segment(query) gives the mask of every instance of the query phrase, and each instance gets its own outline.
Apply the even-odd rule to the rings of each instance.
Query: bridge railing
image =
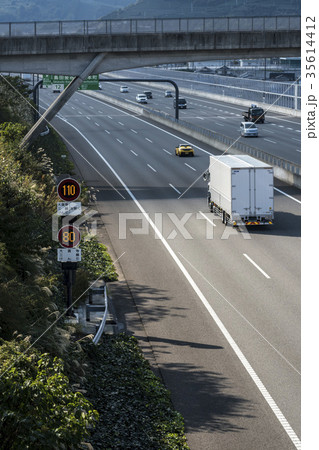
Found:
[[[256,31],[297,30],[301,30],[301,21],[300,16],[274,16],[272,17],[226,17],[204,18],[164,19],[134,19],[112,20],[87,20],[65,21],[27,22],[12,22],[0,23],[0,37],[42,36],[79,35],[118,34],[155,33],[162,34],[166,33],[205,32],[236,32],[240,31],[247,32]]]

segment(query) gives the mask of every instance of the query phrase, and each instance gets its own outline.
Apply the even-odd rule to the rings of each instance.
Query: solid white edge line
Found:
[[[243,256],[250,262],[268,279],[270,279],[270,276],[253,261],[247,254],[243,253]]]
[[[159,230],[134,195],[110,164],[89,140],[73,125],[69,123],[69,125],[79,132],[91,146],[119,181],[127,192],[133,201],[149,223],[152,228],[187,280],[206,308],[208,312],[215,322],[247,371],[280,423],[295,446],[297,450],[301,450],[301,443],[298,437],[265,387],[254,370],[233,339],[230,334],[201,291],[184,266],[181,261],[169,245]],[[169,185],[175,189],[172,185]]]

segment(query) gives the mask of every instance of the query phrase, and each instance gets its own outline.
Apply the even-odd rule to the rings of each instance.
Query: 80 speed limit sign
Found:
[[[77,246],[80,242],[81,238],[81,235],[79,229],[72,225],[66,225],[61,228],[58,233],[58,238],[59,242],[63,247],[68,248],[73,248]]]

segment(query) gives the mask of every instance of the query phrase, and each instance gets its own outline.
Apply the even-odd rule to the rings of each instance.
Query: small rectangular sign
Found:
[[[57,251],[57,257],[59,262],[80,262],[81,260],[81,249],[75,248],[69,248],[71,249],[65,248],[59,248]]]
[[[57,214],[60,216],[69,216],[69,215],[73,216],[80,215],[82,212],[81,206],[81,202],[57,202]]]

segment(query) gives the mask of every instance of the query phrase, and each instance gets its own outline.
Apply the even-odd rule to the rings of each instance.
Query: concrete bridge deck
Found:
[[[301,41],[300,32],[300,16],[286,17],[214,18],[192,19],[143,19],[100,21],[35,22],[23,23],[0,23],[0,71],[47,74],[79,75],[97,55],[103,53],[104,57],[92,74],[128,68],[159,64],[215,59],[269,57],[280,56],[300,56]]]

